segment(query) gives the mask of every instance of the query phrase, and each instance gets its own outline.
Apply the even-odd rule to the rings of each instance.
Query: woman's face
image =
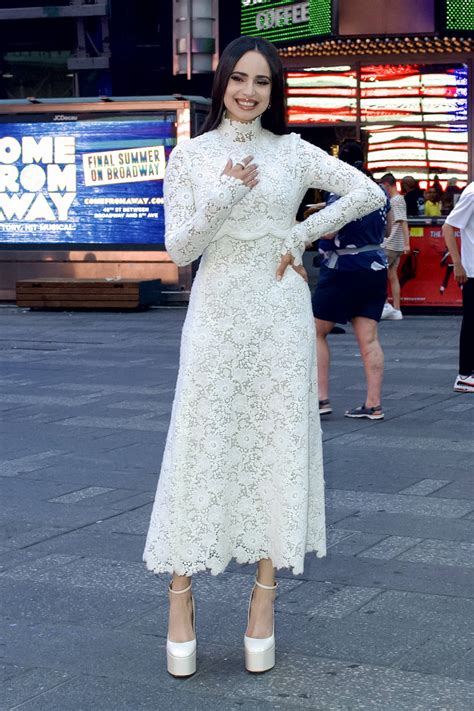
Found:
[[[227,118],[241,122],[248,122],[253,120],[264,112],[269,106],[272,86],[271,81],[271,71],[267,61],[263,55],[256,51],[248,51],[237,62],[230,76],[224,97],[224,104],[227,111]]]

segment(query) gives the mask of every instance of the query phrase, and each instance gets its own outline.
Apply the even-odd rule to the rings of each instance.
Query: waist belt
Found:
[[[332,251],[327,263],[326,266],[330,268],[336,268],[338,260],[340,256],[351,255],[356,255],[364,252],[375,251],[381,249],[381,245],[368,244],[360,247],[346,248],[339,249]]]

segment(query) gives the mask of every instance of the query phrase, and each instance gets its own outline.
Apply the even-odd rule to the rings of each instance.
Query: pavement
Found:
[[[0,613],[2,624],[0,709],[28,711],[158,711],[162,709],[315,709],[326,711],[381,709],[388,711],[458,711],[474,709],[474,396],[451,391],[457,370],[458,316],[411,316],[400,322],[382,322],[380,330],[386,357],[385,422],[352,421],[342,417],[344,409],[364,402],[363,367],[351,332],[331,337],[333,415],[324,420],[329,554],[323,561],[308,555],[304,574],[297,578],[282,570],[276,607],[277,667],[258,677],[244,672],[242,643],[253,568],[234,564],[222,576],[198,575],[195,580],[199,648],[198,673],[188,680],[175,680],[166,673],[164,652],[167,608],[167,576],[154,576],[144,570],[141,556],[164,445],[177,370],[180,333],[185,314],[184,309],[158,308],[142,313],[33,312],[8,306],[0,307],[1,473]]]

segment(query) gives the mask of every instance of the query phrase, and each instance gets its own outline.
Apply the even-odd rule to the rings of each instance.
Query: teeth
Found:
[[[252,108],[256,106],[258,104],[255,102],[249,102],[241,101],[237,100],[237,103],[242,106],[248,108]]]

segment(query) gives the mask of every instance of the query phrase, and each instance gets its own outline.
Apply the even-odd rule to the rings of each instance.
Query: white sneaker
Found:
[[[395,311],[394,307],[388,302],[387,301],[384,305],[383,310],[381,317],[382,320],[387,319],[389,318],[390,314],[394,311]]]
[[[394,309],[393,306],[391,312],[386,315],[385,318],[387,320],[401,320],[403,319],[403,315],[400,309]]]
[[[454,386],[454,391],[459,392],[470,392],[474,393],[474,374],[466,376],[460,375],[457,376]]]

